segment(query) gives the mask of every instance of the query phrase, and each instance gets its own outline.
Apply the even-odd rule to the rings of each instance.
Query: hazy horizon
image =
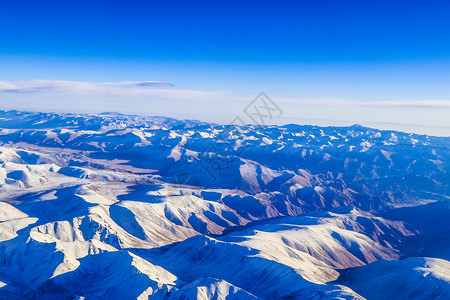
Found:
[[[59,3],[51,1],[41,5],[27,0],[24,5],[4,1],[0,6],[0,109],[86,113],[113,111],[129,114],[163,115],[179,118],[195,118],[203,121],[228,123],[246,107],[260,92],[264,92],[283,109],[283,117],[295,122],[328,125],[359,124],[381,128],[445,136],[450,136],[450,51],[449,25],[450,4],[446,1],[395,3],[350,1],[342,4],[330,1],[270,3],[237,2],[215,3],[169,1],[165,3],[130,2],[126,5],[117,2],[95,2]]]

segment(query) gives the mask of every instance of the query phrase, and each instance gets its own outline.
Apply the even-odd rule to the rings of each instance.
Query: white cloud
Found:
[[[155,81],[134,81],[112,82],[87,82],[73,81],[51,80],[46,80],[36,79],[38,80],[22,81],[0,81],[0,91],[16,93],[30,93],[53,92],[85,93],[86,92],[104,92],[108,89],[120,89],[124,88],[129,89],[139,89],[146,90],[153,87],[159,88],[166,87],[171,87],[175,86],[171,83]]]
[[[133,81],[111,82],[91,82],[73,81],[47,80],[38,79],[26,81],[0,81],[0,92],[22,94],[60,93],[74,95],[90,95],[106,97],[121,97],[125,98],[134,97],[145,97],[161,99],[183,100],[187,101],[194,100],[198,101],[219,100],[236,100],[231,94],[220,91],[186,90],[184,89],[174,89],[174,84],[166,82],[154,81]]]
[[[211,101],[240,102],[244,103],[253,100],[249,96],[239,96],[229,92],[215,91],[176,89],[172,83],[156,81],[132,81],[110,82],[93,82],[50,80],[36,79],[38,80],[20,81],[0,81],[0,92],[4,92],[21,94],[44,93],[62,93],[72,95],[89,95],[105,97],[112,97],[129,98],[134,97],[138,98],[161,99],[187,101]],[[390,108],[413,108],[420,109],[427,108],[450,109],[450,100],[413,100],[371,101],[359,101],[336,98],[318,98],[312,99],[290,98],[273,98],[277,104],[283,104],[296,106],[325,107],[367,107]]]
[[[380,101],[352,101],[343,99],[323,98],[317,98],[315,99],[281,99],[277,102],[281,104],[300,105],[309,106],[342,107],[367,107],[390,108],[436,108],[450,109],[450,100],[402,100]]]

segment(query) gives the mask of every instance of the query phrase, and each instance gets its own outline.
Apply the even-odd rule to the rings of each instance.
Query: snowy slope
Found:
[[[344,273],[342,282],[361,294],[368,299],[450,299],[450,262],[445,260],[432,258],[408,258],[400,261],[380,261],[373,264],[357,268]]]
[[[322,128],[313,126],[226,126],[160,117],[130,116],[112,113],[88,115],[0,111],[0,298],[15,299],[31,298],[58,299],[85,297],[89,299],[252,299],[256,298],[315,299],[372,299],[380,287],[398,279],[399,288],[421,287],[428,297],[445,299],[449,283],[445,275],[449,257],[448,220],[450,139],[371,129],[359,126]],[[406,258],[425,255],[442,259]],[[386,297],[392,297],[394,290],[386,290]],[[417,292],[409,298],[421,298]]]

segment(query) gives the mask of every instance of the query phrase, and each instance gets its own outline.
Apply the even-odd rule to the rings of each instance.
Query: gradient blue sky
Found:
[[[26,1],[0,0],[0,109],[19,109],[45,111],[88,112],[115,111],[148,115],[166,115],[181,118],[192,118],[226,124],[237,116],[260,91],[266,92],[284,111],[283,116],[272,122],[329,125],[344,125],[358,123],[369,126],[450,136],[450,1],[244,1]],[[138,85],[141,81],[156,81],[174,84],[169,86],[155,84],[151,87]]]

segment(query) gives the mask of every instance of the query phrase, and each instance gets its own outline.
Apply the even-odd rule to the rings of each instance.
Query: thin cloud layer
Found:
[[[10,93],[25,94],[61,93],[73,95],[91,95],[103,97],[121,97],[125,98],[136,97],[146,97],[160,99],[190,101],[207,101],[248,102],[252,100],[251,97],[241,96],[221,91],[188,90],[180,89],[172,89],[175,85],[171,83],[158,81],[132,81],[110,82],[92,82],[72,81],[50,80],[32,80],[28,81],[0,81],[0,92]],[[390,108],[411,108],[422,109],[426,108],[445,109],[450,109],[450,100],[403,100],[381,101],[355,101],[337,98],[289,99],[284,98],[280,99],[274,99],[277,103],[298,106],[339,107],[367,107]]]
[[[317,99],[280,99],[279,103],[294,105],[314,106],[325,107],[367,107],[390,108],[435,108],[450,109],[450,100],[402,100],[380,101],[353,101],[342,99],[324,99],[321,98]]]
[[[31,80],[29,81],[0,81],[0,92],[22,94],[31,94],[60,93],[72,95],[90,95],[104,97],[121,97],[125,98],[136,97],[148,97],[162,99],[207,101],[218,99],[223,100],[230,96],[226,93],[219,91],[186,90],[180,89],[170,89],[174,84],[166,82],[154,81],[133,81],[111,82],[91,82],[71,81],[49,80]]]
[[[0,81],[0,91],[4,92],[19,93],[31,93],[54,92],[84,93],[85,92],[104,92],[108,89],[112,89],[117,88],[117,89],[124,88],[130,89],[135,88],[157,88],[172,87],[175,85],[167,82],[153,81],[134,81],[112,82],[88,82],[72,81],[50,80],[31,80],[29,81]]]

